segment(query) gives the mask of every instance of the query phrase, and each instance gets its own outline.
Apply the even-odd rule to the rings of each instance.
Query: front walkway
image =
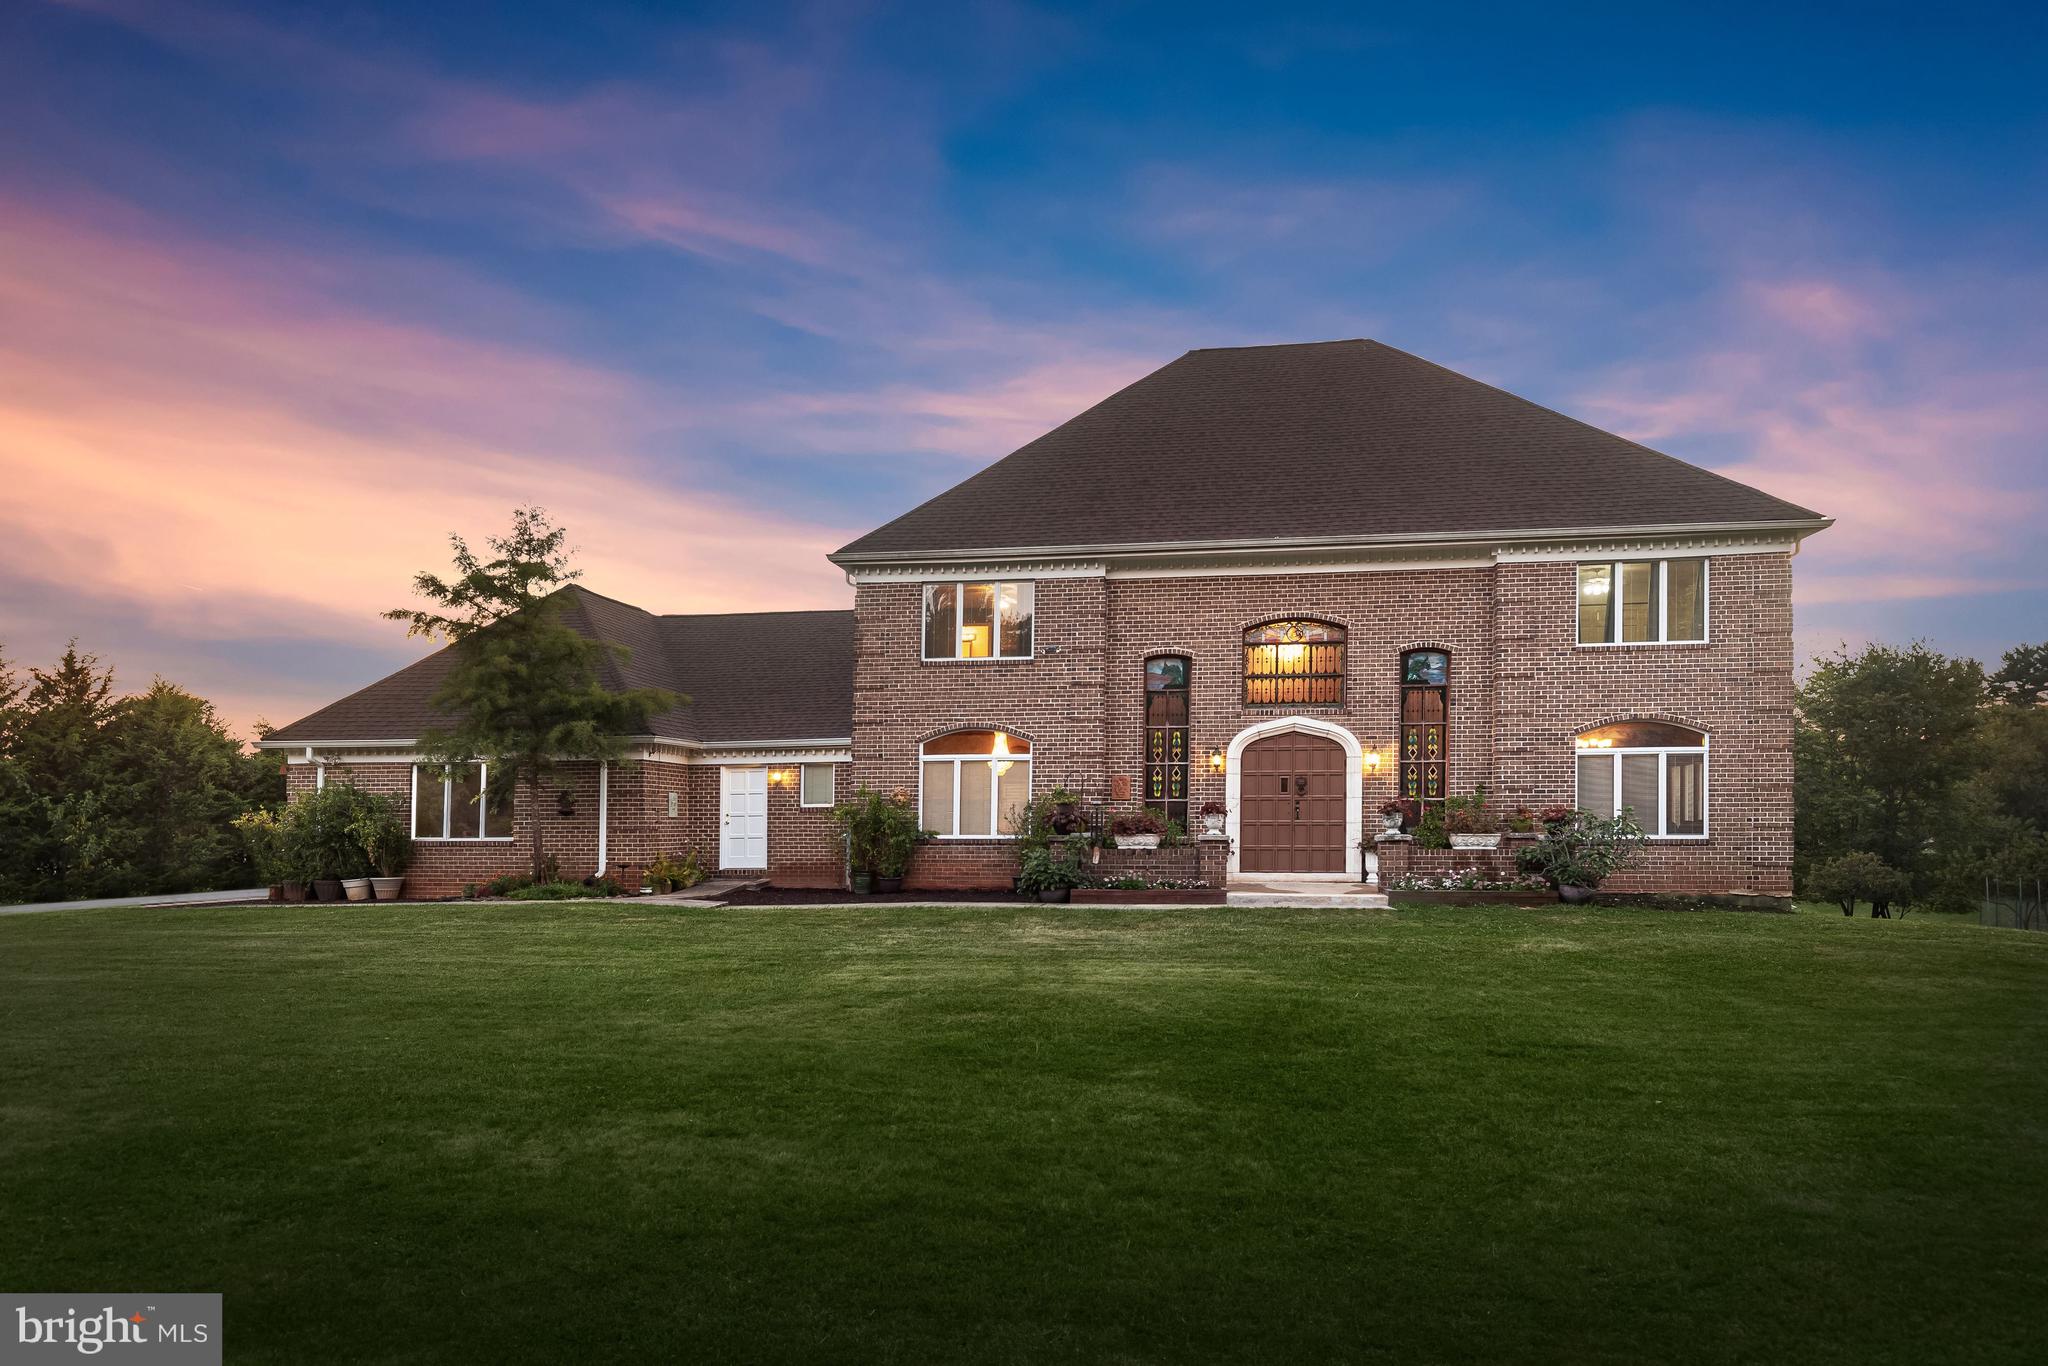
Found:
[[[18,914],[68,910],[155,907],[182,907],[267,901],[268,892],[265,887],[237,890],[198,892],[137,897],[93,899],[0,906],[0,914]]]
[[[1367,884],[1352,878],[1281,879],[1263,882],[1257,874],[1233,877],[1226,886],[1226,905],[1253,906],[1295,908],[1386,909],[1389,903],[1376,884]]]

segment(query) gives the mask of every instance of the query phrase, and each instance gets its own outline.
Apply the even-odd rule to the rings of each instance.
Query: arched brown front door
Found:
[[[1344,873],[1346,869],[1346,754],[1334,739],[1312,733],[1288,732],[1253,741],[1243,751],[1240,770],[1239,867],[1243,873]]]

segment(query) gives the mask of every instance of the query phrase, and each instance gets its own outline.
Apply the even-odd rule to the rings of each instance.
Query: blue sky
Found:
[[[1364,6],[250,6],[86,0],[7,7],[0,31],[0,476],[0,643],[11,658],[45,661],[73,634],[138,685],[159,672],[219,699],[234,722],[289,719],[418,653],[375,610],[402,601],[410,571],[440,561],[446,531],[483,535],[518,501],[544,502],[572,529],[593,587],[667,611],[843,605],[849,592],[821,555],[1192,346],[1371,335],[1839,517],[1798,561],[1800,648],[1919,636],[1985,657],[2048,634],[2048,397],[2048,136],[2042,12],[2016,7],[1474,7],[1440,14]]]

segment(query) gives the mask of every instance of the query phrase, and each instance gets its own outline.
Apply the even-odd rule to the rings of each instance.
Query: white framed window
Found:
[[[1708,737],[1685,727],[1659,722],[1622,722],[1580,734],[1575,741],[1576,807],[1607,818],[1628,810],[1647,836],[1669,839],[1705,839],[1708,834]]]
[[[1584,562],[1577,564],[1577,642],[1581,645],[1607,645],[1705,642],[1708,638],[1708,560],[1701,558]]]
[[[800,772],[799,791],[800,806],[808,808],[829,807],[834,804],[835,782],[835,765],[827,763],[802,764]]]
[[[963,581],[925,584],[923,608],[923,658],[927,660],[1031,658],[1033,653],[1034,584],[1029,581]]]
[[[413,764],[412,768],[412,833],[415,840],[510,840],[513,836],[510,795],[489,796],[489,764],[481,762],[446,767]]]
[[[920,751],[920,824],[943,838],[1013,838],[1030,798],[1031,750],[1029,742],[998,730],[959,731],[927,741]]]

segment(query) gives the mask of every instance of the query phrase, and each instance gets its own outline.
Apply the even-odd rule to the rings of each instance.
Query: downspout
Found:
[[[305,758],[307,762],[315,767],[316,777],[316,791],[324,790],[326,762],[325,758],[316,758],[313,747],[309,745],[305,751]]]
[[[608,761],[601,761],[599,780],[596,867],[596,876],[604,876],[608,865]]]

